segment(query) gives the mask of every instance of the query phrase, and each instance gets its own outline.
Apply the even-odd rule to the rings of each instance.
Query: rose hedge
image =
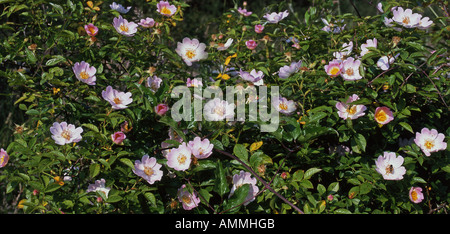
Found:
[[[379,10],[373,15],[361,16],[356,5],[353,13],[335,14],[332,0],[311,5],[304,15],[294,11],[291,4],[283,2],[255,9],[240,3],[215,20],[216,33],[207,36],[207,40],[184,34],[178,26],[188,16],[189,4],[182,1],[159,2],[151,1],[135,6],[132,1],[123,3],[124,8],[109,1],[3,1],[1,20],[1,79],[11,93],[19,94],[12,107],[27,116],[24,121],[15,125],[14,136],[3,145],[0,161],[0,186],[4,212],[45,213],[444,213],[449,207],[450,154],[447,145],[450,134],[449,116],[448,1],[427,1],[418,6],[405,1],[383,1],[381,5],[368,5]],[[261,132],[261,121],[223,121],[224,109],[214,109],[218,121],[175,121],[172,117],[173,105],[180,99],[170,96],[176,86],[188,86],[192,93],[201,80],[202,87],[215,85],[225,92],[225,87],[279,87],[280,99],[261,100],[251,96],[237,102],[266,102],[279,112],[280,122],[275,132]],[[210,103],[207,97],[201,105]]]

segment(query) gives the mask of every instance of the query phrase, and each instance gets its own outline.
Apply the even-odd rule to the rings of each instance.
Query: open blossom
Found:
[[[207,52],[205,52],[206,45],[204,43],[200,43],[197,39],[191,39],[186,37],[181,41],[183,42],[179,43],[178,41],[176,50],[177,54],[181,56],[184,61],[188,66],[192,66],[192,62],[196,62],[200,60],[205,59],[209,56]]]
[[[292,62],[289,66],[287,65],[280,68],[278,74],[280,78],[285,79],[287,78],[294,73],[298,72],[301,67],[302,63],[302,61],[297,61],[299,62]]]
[[[361,51],[360,55],[363,56],[371,51],[367,48],[370,47],[378,48],[377,47],[377,40],[375,37],[372,41],[372,39],[368,39],[365,43],[361,45]]]
[[[409,196],[410,200],[414,203],[421,203],[424,198],[424,196],[422,192],[422,188],[420,187],[411,187],[410,191],[409,192]]]
[[[119,18],[115,17],[113,20],[113,25],[117,32],[125,36],[131,37],[132,36],[137,32],[137,29],[138,25],[137,24],[133,22],[129,22],[121,16],[117,17]]]
[[[272,100],[272,104],[275,108],[278,111],[284,114],[288,115],[295,111],[296,110],[296,106],[294,101],[293,100],[289,100],[284,97],[280,97]]]
[[[123,132],[120,131],[113,133],[111,136],[112,141],[116,144],[120,144],[126,139],[126,135]]]
[[[243,204],[246,206],[251,202],[255,200],[255,196],[259,191],[259,189],[256,184],[257,182],[256,178],[251,178],[251,173],[243,171],[240,171],[240,173],[233,176],[233,180],[232,181],[233,185],[230,192],[229,197],[231,197],[238,188],[245,184],[249,184],[250,186],[249,192],[245,200],[247,201]]]
[[[178,171],[183,171],[187,170],[190,166],[191,160],[191,151],[189,147],[187,146],[185,142],[182,143],[182,144],[177,147],[179,148],[171,149],[171,150],[166,156],[168,161],[167,162],[167,166],[174,169]]]
[[[84,61],[80,62],[76,62],[72,68],[73,71],[77,79],[89,85],[95,85],[96,83],[96,75],[95,77],[96,72],[96,68],[90,65]]]
[[[212,151],[214,147],[214,145],[210,143],[211,142],[207,139],[200,140],[202,139],[199,137],[195,137],[193,141],[189,141],[188,144],[188,146],[191,150],[191,152],[196,158],[201,159],[208,158],[212,153]]]
[[[92,37],[97,35],[99,29],[91,23],[90,23],[86,25],[85,24],[84,28],[87,34]]]
[[[7,164],[9,160],[9,156],[6,151],[2,148],[0,150],[0,168],[2,168]]]
[[[258,25],[255,25],[254,29],[257,34],[258,32],[258,34],[263,32],[264,28],[264,26],[260,24],[256,24]]]
[[[336,59],[343,59],[348,56],[352,51],[353,47],[353,43],[351,40],[349,43],[345,43],[342,45],[342,49],[338,52],[334,52],[333,55]]]
[[[334,77],[340,75],[342,71],[343,67],[343,65],[341,61],[336,59],[333,59],[333,60],[329,62],[329,64],[324,66],[326,72],[329,76]]]
[[[366,106],[362,105],[350,105],[350,103],[360,99],[359,98],[356,94],[351,95],[344,104],[343,102],[336,103],[336,108],[338,109],[338,113],[339,117],[343,118],[344,120],[348,118],[352,119],[356,119],[360,117],[365,115]]]
[[[130,6],[126,8],[122,6],[122,5],[115,2],[114,1],[111,5],[110,3],[110,8],[113,10],[118,11],[120,13],[124,14],[128,13],[131,8],[131,6]]]
[[[68,124],[65,122],[60,123],[56,122],[54,122],[52,126],[51,128],[50,126],[50,131],[52,134],[52,139],[56,141],[54,142],[59,145],[70,144],[68,143],[78,142],[82,139],[81,134],[84,130],[80,127],[76,128],[73,124]]]
[[[422,15],[417,13],[413,13],[411,9],[405,9],[405,10],[401,7],[396,8],[398,9],[393,10],[393,16],[392,20],[406,28],[413,28],[418,26],[422,17]]]
[[[382,175],[385,180],[399,180],[403,179],[403,175],[407,172],[404,166],[402,166],[403,162],[404,162],[404,158],[400,155],[397,157],[395,152],[384,152],[384,154],[379,156],[375,162],[376,166],[376,171]]]
[[[177,7],[174,5],[169,4],[169,2],[167,1],[160,1],[157,5],[157,11],[161,14],[169,17],[175,14],[176,13]]]
[[[147,154],[143,156],[141,160],[136,160],[135,163],[133,173],[134,173],[139,176],[146,180],[149,184],[152,184],[157,181],[160,181],[163,175],[163,171],[159,169],[163,166],[157,162],[156,158],[152,157],[150,158]]]
[[[158,77],[155,75],[156,76],[148,77],[146,82],[146,86],[150,88],[152,92],[156,92],[159,89],[162,82],[162,79]]]
[[[257,42],[253,40],[249,40],[245,42],[246,45],[248,49],[253,50],[258,46]]]
[[[263,85],[263,79],[264,75],[262,71],[256,71],[254,68],[250,73],[245,71],[240,70],[239,73],[240,77],[245,80],[248,81],[252,82],[255,86],[258,86]]]
[[[279,13],[273,12],[269,14],[270,13],[268,13],[263,16],[269,23],[277,23],[288,16],[289,14],[287,10],[283,12],[277,12]]]
[[[203,110],[204,116],[207,121],[220,121],[226,119],[233,119],[234,117],[234,109],[235,105],[233,103],[229,104],[226,100],[222,100],[218,98],[214,98],[206,103]]]
[[[362,77],[359,72],[359,69],[361,62],[360,60],[355,60],[354,58],[350,57],[345,60],[344,60],[342,64],[343,68],[342,72],[340,74],[343,78],[345,80],[357,80],[362,79]]]
[[[165,114],[169,109],[169,106],[167,104],[161,103],[162,104],[158,104],[155,108],[155,112],[156,114],[161,116]]]
[[[230,37],[226,42],[225,44],[221,43],[218,43],[218,45],[217,50],[222,51],[228,49],[231,45],[233,41],[232,37],[231,39]]]
[[[246,16],[246,17],[251,15],[253,13],[250,11],[246,11],[248,10],[244,8],[243,10],[240,6],[238,9],[238,11],[241,15]]]
[[[91,184],[89,185],[87,190],[86,191],[87,193],[92,192],[99,192],[104,194],[107,199],[109,192],[111,189],[110,187],[106,187],[106,184],[105,179],[101,178],[103,179],[97,180],[96,180],[94,184]]]
[[[142,18],[138,24],[142,26],[142,27],[149,28],[154,27],[155,23],[155,22],[153,18],[146,17],[148,18],[143,19]]]
[[[441,133],[440,133],[435,129],[433,129],[423,128],[420,133],[416,131],[416,136],[414,140],[415,144],[419,146],[426,156],[430,156],[432,154],[431,153],[446,149],[447,147],[447,143],[443,141],[445,140],[445,135]]]
[[[117,110],[118,109],[124,109],[128,107],[127,105],[131,103],[133,100],[131,97],[132,94],[129,92],[126,93],[118,91],[114,89],[110,86],[109,86],[105,89],[107,90],[102,91],[102,97],[111,104],[113,109]]]
[[[387,107],[377,107],[375,111],[375,119],[379,124],[384,125],[388,123],[394,119],[394,117],[392,111]]]
[[[186,185],[184,183],[178,190],[177,192],[178,200],[182,203],[183,209],[188,210],[190,210],[198,206],[200,202],[200,200],[197,196],[195,192],[195,191],[191,193],[186,189]]]

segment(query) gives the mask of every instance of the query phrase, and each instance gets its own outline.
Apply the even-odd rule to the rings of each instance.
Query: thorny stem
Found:
[[[293,208],[301,214],[305,213],[304,212],[276,191],[266,182],[250,167],[245,163],[237,157],[229,153],[218,149],[213,149],[220,153],[232,158],[240,163],[259,181],[264,185],[264,189],[263,190],[267,189],[269,190],[277,196],[287,204]]]

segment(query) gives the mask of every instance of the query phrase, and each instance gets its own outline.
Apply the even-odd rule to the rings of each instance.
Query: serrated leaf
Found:
[[[112,195],[108,197],[105,202],[108,203],[113,203],[121,201],[123,198],[121,196],[117,195]]]
[[[409,131],[410,132],[414,134],[414,132],[412,128],[408,123],[404,122],[400,122],[399,125],[403,127],[404,129]]]
[[[241,144],[236,144],[233,149],[233,152],[235,156],[236,156],[243,161],[246,162],[248,161],[248,153],[246,147]]]
[[[217,164],[215,172],[216,177],[215,179],[214,188],[213,190],[219,194],[221,196],[223,196],[227,191],[228,193],[228,186],[226,177],[225,172],[220,161],[218,161]]]
[[[120,161],[129,167],[133,169],[135,169],[134,166],[134,164],[127,158],[120,158],[119,161]]]
[[[304,174],[303,179],[307,180],[311,178],[312,176],[313,175],[321,171],[323,169],[315,168],[311,168],[307,170]]]
[[[92,179],[93,178],[99,174],[100,170],[100,165],[96,163],[92,164],[91,164],[89,168],[89,175]]]
[[[236,189],[233,194],[229,199],[224,209],[225,210],[230,210],[227,212],[232,213],[237,212],[239,209],[241,204],[242,204],[245,202],[250,190],[250,184],[243,184],[243,185]]]
[[[99,128],[98,130],[97,126],[94,125],[89,123],[84,123],[86,124],[82,124],[82,126],[87,128],[93,131],[98,133],[99,132]]]

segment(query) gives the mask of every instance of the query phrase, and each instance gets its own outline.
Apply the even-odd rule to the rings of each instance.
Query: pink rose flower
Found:
[[[411,187],[410,191],[409,192],[409,196],[410,200],[414,203],[420,203],[424,198],[424,196],[422,192],[422,188],[418,187]]]
[[[248,49],[253,50],[258,46],[256,45],[258,45],[256,41],[252,40],[249,40],[245,42],[246,45]]]
[[[419,146],[426,156],[430,156],[432,152],[436,152],[441,150],[445,150],[447,147],[447,143],[443,141],[445,140],[445,135],[441,133],[437,133],[439,132],[435,129],[428,130],[430,129],[427,128],[423,128],[420,133],[416,131],[416,136],[414,140],[415,144]]]
[[[184,183],[178,190],[177,194],[178,196],[178,200],[182,203],[183,209],[188,210],[190,210],[196,207],[197,207],[200,202],[200,200],[197,196],[195,192],[190,192],[186,189],[186,185]]]
[[[8,162],[9,160],[9,156],[6,151],[2,148],[0,150],[0,168],[4,167]]]
[[[126,136],[123,132],[119,131],[111,135],[111,137],[112,141],[116,144],[121,144],[124,140],[125,138],[126,140]]]
[[[165,114],[169,109],[168,105],[166,104],[160,103],[162,104],[158,104],[155,108],[156,115],[157,114],[161,116]]]
[[[394,119],[394,117],[392,111],[387,107],[377,107],[375,111],[375,119],[379,124],[384,125],[388,123]]]
[[[84,26],[84,28],[87,34],[92,37],[97,35],[98,31],[98,27],[94,26],[91,22],[90,24]]]
[[[254,29],[256,33],[262,33],[264,29],[264,26],[260,24],[256,25],[255,25]]]

